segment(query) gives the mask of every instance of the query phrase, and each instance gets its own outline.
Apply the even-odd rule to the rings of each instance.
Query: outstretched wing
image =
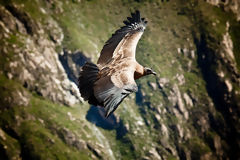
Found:
[[[133,17],[127,17],[127,20],[123,21],[123,22],[125,25],[115,32],[112,36],[105,44],[100,54],[100,56],[97,63],[98,64],[101,66],[103,66],[108,63],[111,58],[112,58],[114,53],[117,48],[119,49],[118,44],[122,45],[125,43],[121,43],[124,39],[126,40],[127,35],[129,40],[129,35],[136,34],[142,34],[145,28],[147,23],[147,21],[143,20],[145,19],[140,17],[140,12],[138,11],[134,12],[136,13],[131,13],[131,16]],[[137,42],[133,44],[137,45],[137,43],[140,37],[136,36],[135,37]]]
[[[104,101],[104,107],[106,111],[105,116],[106,117],[107,117],[113,113],[124,99],[130,94],[134,92],[137,92],[137,86],[133,84],[134,85],[127,85],[122,88],[119,88],[115,86],[107,93],[108,95]]]
[[[133,77],[134,73],[129,67],[129,70],[122,70],[122,71],[99,79],[95,84],[94,90],[94,94],[97,100],[102,104],[106,111],[105,117],[107,117],[117,109],[117,108],[124,99],[125,98],[130,94],[134,92],[137,92],[138,89]]]

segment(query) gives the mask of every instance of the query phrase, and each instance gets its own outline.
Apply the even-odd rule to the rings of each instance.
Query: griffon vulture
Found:
[[[80,73],[79,82],[79,89],[82,97],[90,104],[97,106],[101,106],[105,108],[106,112],[105,117],[107,117],[114,112],[123,100],[130,94],[138,90],[135,80],[149,74],[157,75],[152,69],[144,67],[137,62],[135,58],[135,53],[137,44],[143,33],[146,27],[147,21],[143,18],[140,17],[140,12],[136,11],[135,13],[131,13],[131,17],[127,17],[127,20],[123,21],[125,25],[116,31],[112,36],[105,44],[101,52],[98,60],[96,66],[94,63],[88,62],[83,66]]]

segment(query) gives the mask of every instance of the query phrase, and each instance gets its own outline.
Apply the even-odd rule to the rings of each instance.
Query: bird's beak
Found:
[[[152,70],[152,73],[150,73],[156,76],[158,74]]]
[[[145,67],[144,69],[145,75],[149,75],[152,74],[156,76],[157,75],[156,72],[154,72],[151,68]]]

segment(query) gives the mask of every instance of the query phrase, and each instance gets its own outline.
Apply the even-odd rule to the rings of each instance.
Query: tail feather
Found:
[[[97,66],[94,64],[90,62],[87,62],[82,68],[82,72],[81,70],[80,75],[78,80],[79,84],[78,85],[81,95],[84,99],[84,100],[88,101],[89,104],[98,105],[99,103],[95,97],[94,94],[93,88],[94,84],[97,79],[98,74],[99,70]]]

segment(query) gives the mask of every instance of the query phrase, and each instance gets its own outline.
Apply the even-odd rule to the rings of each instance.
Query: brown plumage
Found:
[[[88,61],[82,68],[79,79],[79,89],[82,97],[86,100],[91,104],[101,106],[105,108],[106,112],[105,116],[107,117],[116,110],[119,105],[130,93],[137,92],[138,89],[135,80],[140,78],[146,75],[152,74],[157,75],[151,69],[144,67],[137,62],[135,58],[136,46],[144,31],[147,23],[144,19],[140,17],[140,11],[135,11],[137,12],[130,14],[133,16],[127,18],[128,20],[124,21],[125,26],[122,27],[114,33],[110,39],[106,42],[101,52],[100,56],[96,65]]]

